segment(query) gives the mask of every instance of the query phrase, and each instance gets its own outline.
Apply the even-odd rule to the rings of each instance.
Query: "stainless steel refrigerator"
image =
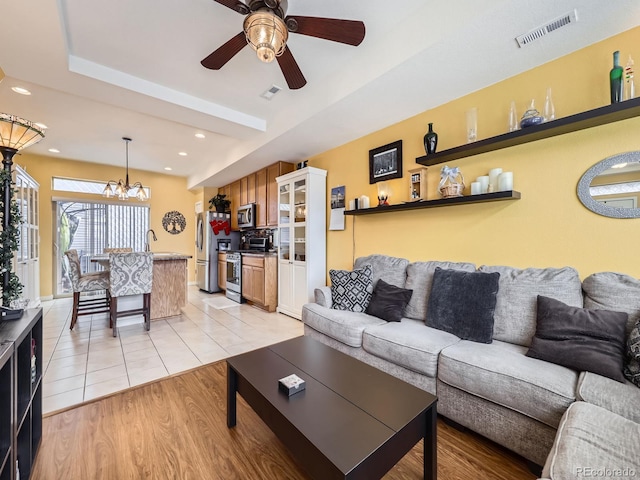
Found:
[[[237,250],[239,246],[240,232],[230,232],[231,224],[230,214],[205,211],[197,214],[196,237],[196,278],[199,289],[211,293],[220,292],[221,290],[218,285],[218,252],[224,250]]]

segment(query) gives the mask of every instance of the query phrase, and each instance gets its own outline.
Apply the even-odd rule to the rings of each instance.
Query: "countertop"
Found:
[[[219,251],[219,253],[240,253],[241,255],[264,256],[270,256],[277,255],[277,251],[267,251],[267,252],[256,250],[229,250],[225,251]]]
[[[153,253],[153,261],[186,260],[194,257],[191,255],[187,255],[174,252],[150,252]],[[108,261],[109,257],[109,254],[98,254],[91,257],[91,261],[99,262],[102,261]]]

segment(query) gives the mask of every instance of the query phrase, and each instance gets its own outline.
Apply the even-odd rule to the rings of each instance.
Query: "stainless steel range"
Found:
[[[241,304],[242,302],[242,280],[241,276],[242,268],[242,258],[240,253],[232,252],[228,252],[226,258],[227,275],[226,282],[226,297]]]

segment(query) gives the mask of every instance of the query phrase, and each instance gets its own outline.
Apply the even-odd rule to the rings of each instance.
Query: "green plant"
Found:
[[[227,199],[225,194],[218,194],[209,200],[209,205],[210,205],[209,209],[215,208],[216,211],[220,212],[224,212],[228,210],[231,204],[231,201]]]
[[[19,248],[20,225],[22,218],[18,204],[13,199],[14,190],[13,186],[15,185],[11,178],[11,172],[3,168],[0,172],[0,189],[4,190],[5,185],[10,185],[10,216],[8,228],[4,230],[0,231],[0,272],[4,275],[8,275],[7,287],[2,290],[2,305],[6,307],[10,306],[12,300],[19,298],[23,290],[23,286],[13,269],[13,260],[14,254]],[[4,191],[2,191],[0,197],[0,217],[4,216]],[[2,224],[4,224],[4,218],[2,218]]]

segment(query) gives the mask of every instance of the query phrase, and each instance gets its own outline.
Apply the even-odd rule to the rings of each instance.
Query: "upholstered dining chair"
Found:
[[[76,324],[78,316],[99,313],[108,313],[110,304],[109,297],[109,272],[106,271],[82,274],[81,267],[77,250],[73,249],[65,252],[68,267],[67,271],[73,288],[73,307],[70,328],[72,330]],[[83,293],[96,292],[105,291],[105,296],[93,295],[86,295],[82,296]]]
[[[109,253],[110,316],[110,320],[114,337],[117,337],[117,318],[122,317],[143,314],[145,329],[150,331],[150,309],[153,274],[153,252],[133,252],[131,253]],[[142,308],[118,311],[118,298],[132,295],[143,295]]]
[[[129,247],[124,247],[120,248],[105,248],[103,249],[103,253],[107,254],[108,253],[128,253],[133,252],[133,249]]]

